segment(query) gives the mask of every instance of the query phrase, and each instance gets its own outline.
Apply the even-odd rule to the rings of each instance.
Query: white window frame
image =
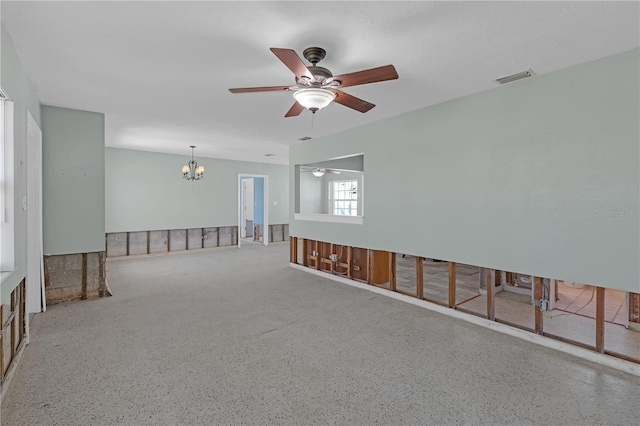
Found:
[[[345,179],[341,180],[329,181],[330,205],[331,210],[330,214],[336,216],[359,216],[358,213],[361,208],[360,201],[361,203],[360,196],[359,179]],[[336,188],[337,184],[344,183],[348,183],[354,183],[357,192],[355,198],[336,198],[335,195],[336,191],[341,191]],[[341,202],[350,201],[355,201],[356,205],[355,214],[349,214],[351,215],[337,213],[338,209],[335,203],[343,201]]]
[[[14,207],[15,167],[14,153],[15,149],[14,132],[14,103],[7,99],[5,92],[0,90],[0,200],[0,269],[3,279],[11,273],[15,268],[15,248],[14,243],[15,211]]]

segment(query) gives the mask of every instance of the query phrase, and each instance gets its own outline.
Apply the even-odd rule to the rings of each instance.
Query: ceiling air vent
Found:
[[[302,141],[306,141],[312,139],[312,138],[308,136],[305,136],[299,139],[298,140]]]
[[[529,69],[529,70],[524,71],[497,79],[495,81],[500,84],[504,84],[525,78],[531,77],[532,76],[536,74],[533,71]]]

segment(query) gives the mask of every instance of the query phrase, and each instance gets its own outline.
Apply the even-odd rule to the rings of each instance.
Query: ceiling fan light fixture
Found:
[[[313,112],[315,112],[327,106],[335,99],[336,95],[332,91],[320,88],[304,88],[294,92],[293,96],[296,101],[305,108]]]
[[[325,173],[325,169],[321,169],[315,168],[312,172],[313,175],[318,178],[322,177]]]

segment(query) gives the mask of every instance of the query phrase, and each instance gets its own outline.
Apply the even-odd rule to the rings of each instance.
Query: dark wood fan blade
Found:
[[[265,87],[256,87],[238,88],[234,88],[228,89],[232,93],[243,93],[258,92],[281,91],[289,90],[291,88],[288,86],[269,86]]]
[[[351,108],[360,112],[364,113],[370,110],[375,107],[375,105],[346,93],[337,89],[333,89],[332,92],[336,94],[334,101],[347,107]]]
[[[290,117],[298,116],[304,109],[304,107],[296,101],[287,113],[286,112],[285,118]]]
[[[315,82],[313,75],[308,69],[294,50],[289,49],[275,48],[270,49],[299,79],[303,76],[307,77],[313,82]]]
[[[341,81],[340,88],[390,80],[398,79],[398,75],[393,65],[384,66],[370,69],[347,74],[340,75],[329,78],[327,83],[338,80],[337,81]]]

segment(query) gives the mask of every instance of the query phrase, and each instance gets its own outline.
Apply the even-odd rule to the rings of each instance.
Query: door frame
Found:
[[[238,199],[237,219],[238,229],[237,247],[240,248],[241,244],[240,232],[242,225],[242,206],[243,202],[242,197],[242,178],[264,178],[263,195],[263,216],[264,220],[263,239],[262,244],[266,246],[269,244],[268,238],[269,214],[269,176],[261,174],[242,173],[238,173],[237,188],[236,192]],[[254,198],[255,196],[255,180],[254,182]],[[254,213],[254,219],[255,217],[255,211]]]
[[[26,279],[25,304],[27,308],[25,318],[26,342],[29,343],[29,335],[30,313],[46,312],[46,302],[44,280],[43,253],[43,201],[42,158],[42,131],[31,114],[27,109],[26,113],[27,165],[27,195],[23,204],[27,216],[26,231],[27,236],[26,247]],[[32,307],[34,301],[29,300],[39,294],[40,303]],[[37,265],[31,265],[32,259],[38,259]],[[30,134],[36,135],[36,140],[31,139]]]

